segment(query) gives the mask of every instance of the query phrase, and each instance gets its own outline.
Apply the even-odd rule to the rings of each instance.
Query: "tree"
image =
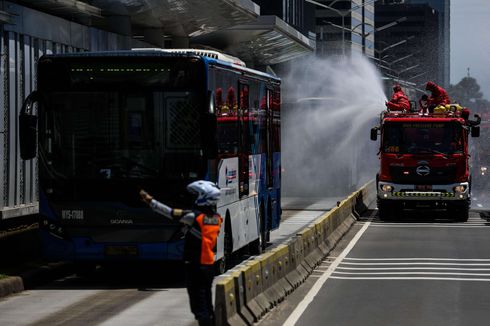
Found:
[[[477,111],[490,111],[490,102],[483,98],[483,94],[480,91],[480,87],[476,79],[472,77],[468,76],[463,78],[460,82],[455,85],[451,85],[448,89],[448,93],[452,101],[453,102],[461,104],[462,106],[469,107]]]

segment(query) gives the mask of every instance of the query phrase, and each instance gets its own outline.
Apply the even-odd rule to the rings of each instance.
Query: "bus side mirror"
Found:
[[[19,133],[20,151],[20,155],[23,160],[30,160],[36,156],[37,146],[37,124],[38,118],[33,113],[33,104],[39,100],[39,93],[35,91],[29,95],[24,102],[19,117]]]
[[[371,130],[370,134],[370,138],[372,141],[376,141],[377,139],[378,128],[377,127],[373,127]]]
[[[471,137],[479,137],[480,135],[480,127],[478,126],[474,126],[472,127],[471,128]]]

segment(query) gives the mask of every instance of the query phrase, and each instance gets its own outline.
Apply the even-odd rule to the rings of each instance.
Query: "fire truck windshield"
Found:
[[[463,139],[462,126],[455,122],[439,122],[435,123],[429,122],[389,122],[384,126],[382,142],[382,150],[384,153],[405,154],[446,154],[462,153],[464,149],[463,144]]]

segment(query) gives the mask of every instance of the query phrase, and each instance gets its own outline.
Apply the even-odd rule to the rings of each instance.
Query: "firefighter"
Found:
[[[186,273],[186,286],[189,297],[191,310],[200,325],[214,325],[214,312],[212,302],[212,283],[214,276],[214,267],[217,239],[222,222],[222,218],[216,211],[216,205],[220,196],[220,190],[213,182],[200,180],[190,183],[186,188],[192,194],[197,195],[194,210],[184,210],[171,208],[156,200],[144,190],[140,191],[141,199],[146,203],[156,212],[185,225],[185,232],[184,258]]]
[[[450,104],[450,99],[445,89],[439,86],[430,80],[426,85],[426,90],[428,90],[431,92],[431,96],[428,99],[428,103],[429,111],[431,111],[436,107],[439,105],[445,105]]]
[[[423,94],[419,100],[419,107],[422,114],[427,114],[429,109],[428,104],[428,96],[425,94]]]
[[[409,111],[410,109],[410,103],[408,98],[403,91],[400,85],[396,84],[392,87],[394,92],[390,101],[389,102],[385,102],[385,104],[389,110],[398,111]]]

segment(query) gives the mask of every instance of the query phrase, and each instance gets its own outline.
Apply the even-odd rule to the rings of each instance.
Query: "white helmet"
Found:
[[[188,184],[187,189],[190,193],[195,194],[198,196],[195,202],[196,206],[212,206],[216,205],[220,197],[220,190],[217,185],[209,181],[199,180]]]

